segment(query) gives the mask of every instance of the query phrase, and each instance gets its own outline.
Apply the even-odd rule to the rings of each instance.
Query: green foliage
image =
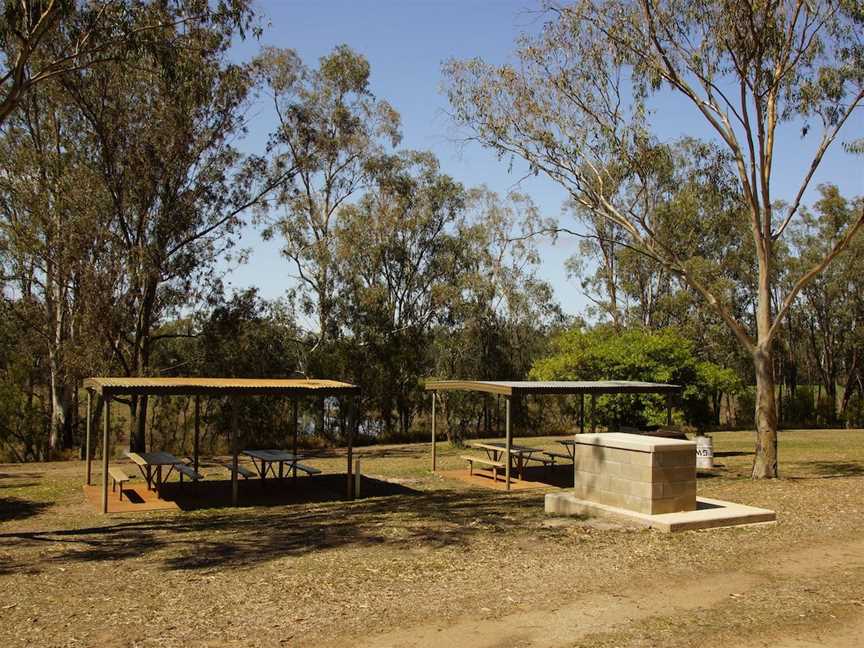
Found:
[[[0,461],[38,461],[46,458],[50,425],[49,409],[44,399],[34,386],[45,378],[34,332],[21,326],[22,318],[27,316],[27,304],[15,303],[0,303]]]
[[[458,239],[467,247],[461,256],[457,282],[458,298],[449,303],[444,318],[436,330],[432,350],[434,366],[432,375],[438,378],[519,379],[527,374],[535,358],[545,352],[550,332],[565,322],[549,285],[536,275],[540,261],[535,239],[527,234],[539,230],[544,226],[532,201],[524,195],[511,194],[503,198],[482,187],[470,192],[468,205],[473,216],[461,228]],[[457,443],[468,436],[501,434],[500,425],[495,430],[489,403],[467,395],[453,392],[441,400],[448,439]]]
[[[756,396],[754,387],[749,386],[740,391],[736,400],[735,417],[735,426],[748,428],[753,426],[755,419],[755,408]]]
[[[700,426],[713,422],[712,399],[717,393],[738,391],[740,383],[733,371],[698,359],[692,342],[673,330],[650,331],[642,329],[630,329],[617,333],[610,327],[599,327],[592,329],[571,329],[552,340],[552,354],[535,362],[529,377],[538,380],[634,380],[682,385],[684,389],[679,406],[683,422]],[[653,395],[602,396],[598,401],[598,420],[611,426],[626,425],[660,425],[665,423],[665,397]]]
[[[788,425],[805,426],[813,425],[816,423],[815,396],[813,389],[805,385],[797,387],[792,395],[787,395],[784,399],[782,414],[783,414],[783,422]]]
[[[38,2],[23,0],[0,8],[0,125],[0,258],[4,279],[0,332],[0,442],[13,459],[44,459],[50,448],[73,443],[80,422],[75,407],[81,377],[95,373],[246,376],[326,376],[358,382],[364,391],[364,435],[380,439],[407,438],[423,427],[424,378],[616,378],[680,383],[686,387],[677,418],[701,426],[719,423],[722,396],[737,394],[739,423],[752,424],[751,355],[753,343],[776,352],[775,373],[785,384],[784,421],[802,424],[861,421],[864,356],[863,239],[854,240],[782,310],[777,307],[804,273],[820,264],[860,222],[864,204],[826,184],[813,208],[781,204],[766,182],[750,186],[751,178],[770,178],[777,125],[804,122],[803,135],[821,121],[829,145],[861,97],[860,2],[804,3],[792,25],[786,3],[646,2],[651,12],[612,0],[581,0],[559,8],[538,34],[520,40],[516,65],[493,66],[477,60],[447,64],[447,87],[457,120],[503,157],[523,157],[533,173],[545,173],[564,187],[585,239],[570,267],[595,305],[586,315],[611,321],[613,327],[571,328],[539,275],[538,232],[559,231],[526,196],[466,188],[443,172],[430,152],[394,151],[401,138],[399,114],[374,94],[369,60],[342,44],[310,66],[292,50],[263,48],[250,66],[232,62],[231,45],[254,27],[255,13],[248,0]],[[224,298],[220,269],[245,258],[236,248],[244,218],[256,207],[267,236],[281,236],[291,282],[287,299],[266,303],[252,290]],[[702,108],[717,139],[664,142],[651,130],[650,96],[669,89]],[[154,443],[179,451],[189,446],[189,400],[129,400],[134,441],[141,442],[148,411]],[[498,432],[494,406],[465,394],[444,397],[440,411],[451,440]],[[663,423],[663,398],[602,398],[601,415],[611,425]],[[250,103],[259,89],[270,95],[279,122],[259,156],[241,154]],[[264,439],[283,440],[290,417],[283,402],[245,401],[241,418]],[[344,413],[332,402],[301,408],[301,424],[337,443],[344,428]],[[205,437],[216,447],[227,424],[221,401],[204,402]],[[750,124],[741,122],[719,88],[742,87]],[[761,302],[778,321],[769,334],[755,316]],[[528,402],[518,413],[528,429],[541,411]],[[824,389],[817,405],[812,390],[796,385],[803,374]],[[748,154],[743,135],[768,147],[763,155]],[[765,75],[789,55],[784,75]],[[860,154],[861,140],[852,140],[845,150]],[[752,114],[750,105],[777,106]]]
[[[370,89],[370,67],[366,58],[341,44],[320,60],[317,69],[306,66],[293,50],[265,48],[254,63],[258,76],[272,94],[274,108],[279,120],[278,128],[269,136],[268,183],[276,189],[270,203],[281,211],[280,217],[268,222],[264,237],[280,236],[284,240],[283,253],[297,282],[292,291],[305,315],[316,318],[321,354],[309,361],[326,365],[326,343],[338,338],[335,233],[340,217],[340,209],[348,205],[374,177],[388,148],[396,146],[401,138],[399,114],[386,102],[375,98]]]
[[[306,340],[301,339],[291,307],[283,301],[262,301],[254,288],[214,300],[209,310],[194,318],[174,321],[156,331],[163,339],[152,359],[153,365],[163,367],[163,375],[187,375],[261,378],[298,376]],[[188,454],[191,447],[191,399],[181,398],[151,398],[152,415],[149,426],[150,447],[163,447]],[[261,398],[240,399],[240,420],[244,429],[255,430],[256,443],[284,446],[292,431],[291,399]],[[225,399],[203,398],[201,404],[203,433],[202,444],[209,452],[225,450],[230,422],[229,404]],[[299,410],[301,430],[315,428],[315,403],[302,402]],[[325,430],[315,429],[322,436],[326,436]]]
[[[335,263],[340,297],[339,316],[352,340],[352,379],[364,385],[363,395],[367,407],[379,417],[385,435],[392,437],[397,427],[402,439],[409,433],[417,407],[423,400],[421,378],[430,363],[429,354],[433,325],[444,317],[450,305],[460,299],[458,285],[467,245],[457,234],[464,218],[465,194],[463,187],[448,176],[440,173],[437,160],[430,153],[407,152],[378,159],[374,175],[375,184],[358,203],[342,210],[335,234]]]
[[[177,25],[183,25],[185,31],[206,35],[217,42],[221,36],[244,35],[249,31],[260,34],[249,0],[161,0],[157,3],[134,0],[18,0],[4,2],[0,11],[0,92],[0,125],[13,113],[27,94],[66,75],[125,60],[141,64],[154,53],[167,61],[188,45],[188,41],[173,38]]]
[[[864,428],[864,396],[857,392],[855,395],[850,398],[844,417],[847,427]]]
[[[635,282],[642,306],[651,305],[670,279],[688,286],[701,310],[707,310],[727,327],[739,350],[750,357],[760,395],[753,477],[777,477],[776,411],[772,397],[773,350],[797,294],[864,229],[864,209],[856,214],[842,235],[831,240],[808,271],[783,276],[790,267],[782,235],[800,214],[801,201],[827,149],[851,124],[864,99],[864,59],[859,37],[864,20],[858,1],[748,3],[735,0],[647,0],[628,4],[615,0],[577,0],[566,4],[548,4],[549,18],[537,32],[518,39],[512,62],[498,65],[475,59],[445,63],[445,86],[455,119],[472,137],[503,157],[523,159],[533,173],[544,173],[566,191],[597,244],[589,247],[602,262],[596,275],[587,277],[587,287],[602,290],[596,309],[620,329],[627,301],[617,294],[622,282]],[[709,174],[705,192],[671,180],[681,170],[653,125],[652,98],[668,93],[700,114],[721,156],[698,154]],[[780,204],[770,179],[777,177],[775,144],[800,134],[803,176],[794,180],[788,204]],[[651,259],[646,272],[621,272],[622,246]],[[728,255],[716,252],[716,241],[743,232],[751,241]],[[750,265],[759,279],[749,286],[740,280]],[[650,309],[641,308],[640,325],[653,325]],[[846,148],[853,155],[860,147],[854,142]],[[822,131],[807,138],[811,126]],[[713,191],[711,176],[721,180]]]
[[[811,418],[818,418],[821,424],[834,425],[843,417],[849,399],[838,397],[839,392],[853,394],[861,383],[864,354],[864,278],[861,271],[861,262],[864,257],[864,238],[859,236],[833,263],[805,287],[788,321],[787,345],[794,364],[803,364],[812,370],[814,379],[818,379],[826,396]],[[864,210],[864,201],[846,199],[835,185],[819,186],[819,197],[812,209],[805,209],[802,221],[793,231],[793,242],[797,255],[790,262],[797,273],[802,273],[817,263],[843,235],[849,226]]]

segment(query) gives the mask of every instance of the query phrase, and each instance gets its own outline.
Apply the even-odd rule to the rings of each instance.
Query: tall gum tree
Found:
[[[148,3],[135,0],[16,0],[5,2],[0,10],[0,125],[6,121],[29,91],[62,75],[139,54],[141,49],[151,46],[159,40],[159,33],[166,28],[182,26],[192,29],[214,23],[229,24],[243,28],[246,20],[246,2],[242,0],[216,0],[208,3],[197,0],[163,0],[158,3]],[[170,43],[160,42],[162,48],[171,47]]]
[[[268,141],[272,173],[281,176],[287,167],[295,170],[288,181],[281,184],[269,205],[277,214],[265,231],[265,236],[280,235],[284,242],[282,253],[289,260],[306,313],[317,318],[316,340],[312,346],[313,350],[337,336],[338,328],[335,317],[335,229],[340,210],[372,184],[373,173],[369,165],[400,141],[399,116],[390,104],[373,96],[370,89],[370,65],[366,59],[342,44],[320,59],[317,68],[307,67],[293,50],[265,48],[256,63],[278,119],[278,125]],[[306,366],[303,371],[320,369]]]
[[[840,139],[864,96],[864,9],[860,3],[843,0],[777,0],[760,2],[679,0],[583,0],[570,5],[548,7],[550,19],[539,35],[521,38],[514,63],[495,67],[479,59],[446,63],[447,90],[456,121],[469,129],[470,136],[504,156],[524,158],[535,173],[543,173],[564,186],[576,203],[623,228],[630,245],[662,264],[719,315],[752,360],[756,382],[756,448],[751,475],[755,478],[777,477],[777,416],[772,347],[785,315],[802,289],[847,248],[864,225],[864,212],[858,214],[826,253],[803,272],[780,299],[776,299],[778,241],[796,216],[827,151]],[[755,322],[752,326],[736,317],[728,295],[712,286],[713,264],[682,257],[674,241],[657,235],[658,216],[651,208],[651,185],[657,139],[651,132],[651,98],[664,92],[677,102],[689,104],[729,152],[746,209],[741,210],[754,244],[757,270]],[[800,137],[796,150],[807,163],[796,189],[782,204],[772,190],[779,137]]]
[[[394,411],[398,416],[399,433],[403,436],[409,434],[417,402],[422,402],[419,378],[428,365],[428,350],[434,323],[439,320],[447,304],[459,298],[458,277],[464,267],[460,258],[465,245],[456,233],[464,212],[465,189],[440,171],[438,162],[431,153],[405,152],[381,160],[375,172],[375,185],[358,202],[343,209],[335,233],[341,318],[355,341],[354,379],[360,384],[375,385],[364,389],[364,395],[379,412],[386,432],[394,432]]]
[[[106,363],[105,355],[92,346],[91,324],[102,326],[113,319],[116,303],[108,300],[107,313],[91,314],[95,294],[111,294],[121,275],[119,262],[111,269],[97,254],[111,226],[107,219],[112,201],[98,185],[107,177],[86,149],[88,127],[96,118],[96,113],[78,109],[68,90],[90,75],[116,78],[124,63],[155,69],[154,58],[166,64],[181,57],[193,33],[209,35],[211,40],[258,30],[245,0],[167,0],[155,4],[130,0],[19,0],[5,3],[0,12],[0,123],[3,127],[0,233],[3,250],[3,263],[18,296],[33,299],[45,316],[39,321],[27,322],[41,340],[49,375],[49,398],[52,424],[47,443],[49,452],[72,443],[78,379]],[[148,119],[146,102],[140,102],[140,113]],[[117,149],[123,151],[125,142],[117,142]]]
[[[84,324],[86,301],[81,298],[88,282],[89,270],[99,247],[98,209],[93,190],[93,171],[75,154],[74,139],[81,125],[57,97],[56,89],[45,83],[26,95],[6,123],[0,143],[0,154],[6,161],[7,172],[0,179],[0,243],[5,280],[9,282],[10,293],[6,299],[31,303],[32,309],[10,308],[9,312],[23,317],[16,325],[27,327],[37,338],[48,376],[48,395],[51,423],[47,441],[48,455],[61,447],[71,447],[74,421],[73,410],[76,400],[77,368],[88,363],[83,353],[92,349],[78,336]],[[23,314],[40,313],[39,318],[24,318]]]
[[[82,117],[83,126],[79,135],[99,176],[99,190],[109,207],[100,226],[110,233],[110,248],[104,257],[95,294],[100,295],[102,336],[122,374],[141,377],[152,374],[151,356],[158,341],[184,334],[157,331],[166,318],[200,303],[217,279],[216,260],[230,257],[244,213],[257,203],[272,187],[261,179],[262,159],[242,156],[234,142],[244,135],[246,111],[255,80],[248,66],[229,63],[226,53],[238,31],[231,20],[188,32],[169,25],[158,36],[175,47],[144,52],[136,62],[116,61],[64,76],[60,81],[68,101]],[[131,448],[140,451],[145,443],[146,397],[129,399]]]

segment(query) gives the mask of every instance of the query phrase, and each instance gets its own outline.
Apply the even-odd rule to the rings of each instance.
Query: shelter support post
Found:
[[[580,396],[579,422],[580,428],[580,433],[584,434],[585,430],[585,397],[583,392]]]
[[[666,422],[667,426],[672,426],[672,414],[673,396],[670,392],[666,397],[667,411],[667,418]]]
[[[91,463],[91,428],[92,406],[92,394],[88,389],[87,394],[87,402],[85,444],[85,484],[89,486],[91,483],[91,472],[92,468]]]
[[[111,398],[103,393],[104,409],[104,418],[102,448],[102,491],[101,506],[103,515],[108,512],[108,468],[110,453],[109,445],[110,445],[109,435],[110,431],[110,408]]]
[[[200,396],[196,395],[194,405],[194,428],[193,451],[193,466],[195,473],[199,472],[200,440]]]
[[[349,400],[348,423],[347,448],[347,497],[352,500],[355,496],[352,470],[353,452],[353,445],[356,420],[356,397]]]
[[[511,416],[511,397],[505,397],[505,432],[506,436],[505,441],[505,476],[506,490],[510,492],[511,486],[510,480],[511,470],[511,453],[512,439]]]
[[[432,394],[431,430],[431,440],[432,472],[436,472],[437,460],[436,426],[436,410],[437,392],[433,391]]]
[[[592,393],[591,396],[590,417],[591,427],[591,432],[594,433],[596,432],[596,394]]]
[[[238,424],[239,408],[239,402],[237,397],[231,398],[231,420],[230,441],[232,457],[232,505],[237,506],[239,499],[239,483],[238,478],[239,456]]]
[[[362,477],[361,468],[361,460],[359,457],[354,460],[354,490],[353,495],[355,499],[361,496],[361,481]]]
[[[579,409],[579,432],[575,435],[574,441],[578,442],[578,438],[579,434],[584,434],[584,393],[579,395],[580,400]],[[578,479],[578,469],[579,471],[578,463],[576,459],[576,445],[574,445],[573,452],[573,459],[574,479],[573,484],[574,490],[577,485]]]
[[[297,468],[296,464],[298,459],[298,398],[293,398],[293,409],[292,418],[293,422],[292,435],[292,453],[295,459],[292,468],[292,478],[296,480],[297,474]]]

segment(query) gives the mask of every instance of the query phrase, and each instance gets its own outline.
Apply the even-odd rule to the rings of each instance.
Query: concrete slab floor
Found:
[[[475,469],[473,475],[470,475],[468,470],[458,470],[440,471],[436,472],[443,477],[456,480],[479,487],[488,489],[506,491],[506,483],[503,476],[499,473],[498,477],[498,481],[493,481],[492,472],[487,470]],[[547,488],[552,487],[548,484],[535,481],[519,480],[511,475],[511,490],[526,490]]]
[[[653,528],[663,532],[673,532],[771,522],[776,521],[775,511],[709,498],[697,497],[697,510],[653,515],[640,513],[626,509],[600,504],[577,498],[574,494],[567,491],[547,494],[545,498],[545,510],[547,514],[564,515],[591,515],[606,516],[626,520],[648,528]]]
[[[156,493],[147,489],[145,484],[140,482],[136,485],[123,487],[123,498],[122,502],[117,491],[112,492],[109,484],[108,503],[108,513],[121,513],[160,510],[180,510],[178,505],[173,501],[160,499]],[[97,511],[101,511],[101,485],[84,485],[83,488],[86,499]]]

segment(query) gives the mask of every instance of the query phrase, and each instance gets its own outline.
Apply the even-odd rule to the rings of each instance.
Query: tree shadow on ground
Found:
[[[351,499],[347,496],[348,476],[344,473],[310,476],[299,476],[295,479],[288,474],[281,480],[276,478],[239,480],[239,506],[267,507],[332,502]],[[233,507],[231,480],[213,480],[209,479],[201,482],[180,484],[176,482],[165,484],[160,492],[161,498],[176,503],[179,508],[185,511]],[[365,475],[361,477],[360,493],[363,498],[402,495],[412,495],[418,492],[398,482],[373,478]]]
[[[391,546],[402,549],[433,548],[463,544],[479,533],[493,533],[522,528],[531,520],[536,527],[542,519],[542,494],[450,491],[415,491],[352,501],[328,501],[285,506],[192,511],[171,516],[128,521],[87,528],[0,534],[0,549],[47,547],[47,555],[40,554],[41,564],[119,560],[142,557],[158,562],[165,570],[238,570],[284,557],[347,546]]]
[[[44,502],[39,502],[13,497],[0,497],[0,522],[25,519],[38,514],[49,505]]]
[[[357,455],[364,459],[395,458],[421,458],[424,456],[429,456],[431,461],[431,452],[429,444],[421,445],[386,447],[380,447],[372,446],[358,450]]]
[[[572,488],[574,485],[574,467],[572,463],[568,464],[564,463],[549,467],[539,466],[529,466],[524,469],[524,481],[537,482],[554,487],[561,488]],[[510,474],[515,476],[515,470]]]
[[[33,481],[31,482],[26,482],[4,483],[0,482],[0,489],[21,489],[34,487],[38,485],[38,482]]]
[[[371,446],[360,446],[354,448],[354,456],[363,459],[396,458],[415,459],[427,455],[431,456],[428,444],[415,444],[417,445],[387,447]],[[320,458],[324,459],[333,458],[340,458],[344,460],[345,456],[344,450],[336,448],[317,448],[299,452],[300,455],[307,459]]]
[[[749,456],[753,456],[755,452],[749,451],[714,451],[714,457],[728,457]]]
[[[798,475],[789,477],[789,479],[823,479],[857,477],[864,476],[864,462],[846,461],[815,461],[798,464],[802,472],[815,473],[815,474]]]

